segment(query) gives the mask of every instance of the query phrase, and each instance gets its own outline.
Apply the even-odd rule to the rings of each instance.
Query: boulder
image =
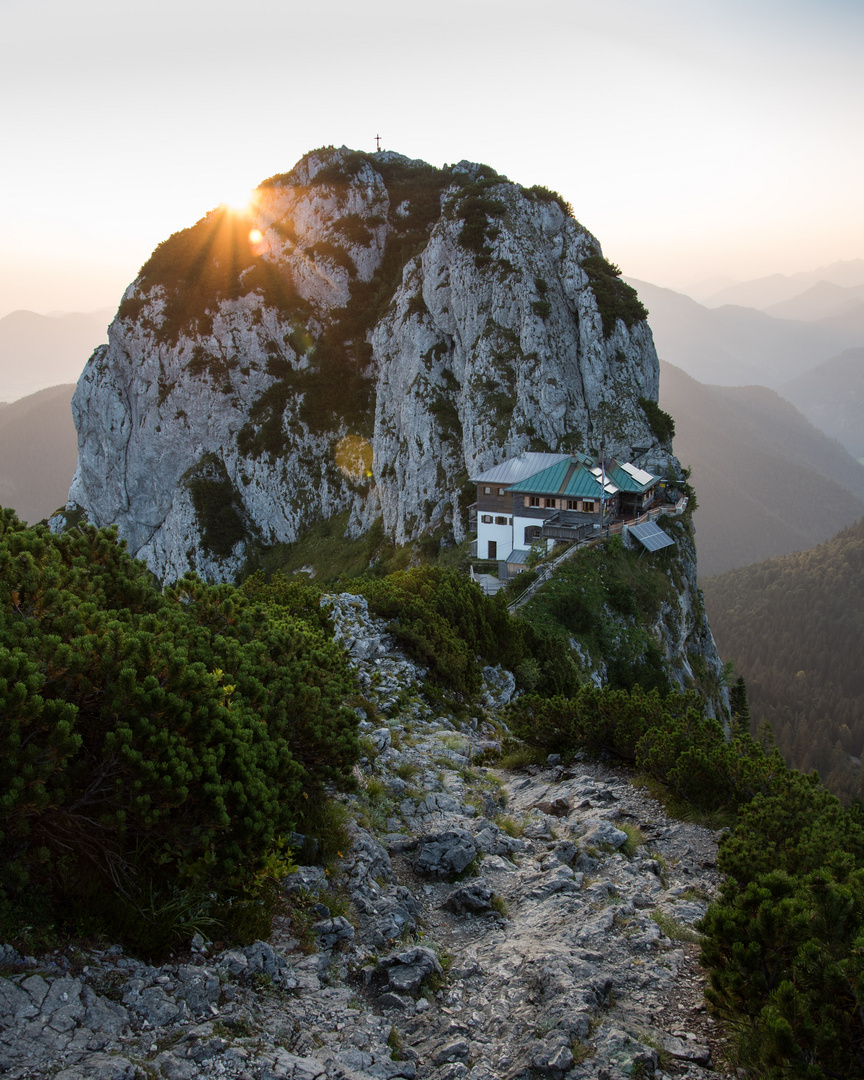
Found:
[[[445,901],[443,906],[456,914],[475,914],[493,910],[492,902],[494,894],[492,888],[483,879],[477,879],[463,885],[451,892]]]
[[[465,830],[455,829],[422,838],[413,867],[417,873],[443,879],[451,878],[465,871],[477,856],[478,851],[471,834]]]
[[[412,948],[392,953],[379,961],[379,969],[386,970],[389,989],[398,994],[415,994],[427,979],[434,974],[443,975],[443,970],[434,952],[427,947],[417,946]]]

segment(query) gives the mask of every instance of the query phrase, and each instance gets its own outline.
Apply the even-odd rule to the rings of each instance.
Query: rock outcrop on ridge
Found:
[[[610,453],[663,473],[672,463],[670,447],[658,441],[640,402],[658,399],[658,363],[644,308],[561,198],[543,188],[523,189],[487,167],[466,162],[440,169],[391,153],[362,154],[343,148],[311,152],[290,172],[263,182],[247,215],[220,208],[159,246],[125,294],[105,345],[95,351],[82,375],[72,404],[79,438],[78,468],[58,528],[84,516],[97,525],[116,524],[132,550],[161,578],[175,578],[191,566],[210,579],[229,579],[241,569],[251,549],[292,541],[316,521],[347,511],[352,536],[379,520],[397,543],[437,529],[463,540],[468,477],[522,450],[592,448],[603,438]]]
[[[674,821],[613,766],[584,758],[511,773],[482,764],[502,734],[496,711],[513,693],[512,674],[488,669],[487,703],[477,716],[462,722],[433,710],[421,693],[425,670],[393,649],[383,624],[370,618],[362,598],[344,595],[326,601],[367,696],[361,794],[351,800],[351,846],[331,869],[307,865],[286,880],[286,890],[316,902],[304,947],[291,920],[278,920],[271,941],[225,950],[195,937],[191,947],[159,967],[133,960],[116,947],[86,952],[71,950],[29,960],[0,945],[0,1072],[14,1080],[55,1077],[59,1080],[196,1080],[217,1076],[247,1080],[524,1080],[534,1077],[604,1080],[632,1077],[708,1080],[722,1076],[722,1041],[704,1007],[693,924],[703,914],[717,884],[715,834],[695,825]]]

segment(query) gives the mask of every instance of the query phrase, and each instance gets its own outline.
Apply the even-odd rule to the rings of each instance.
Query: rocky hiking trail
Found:
[[[304,866],[286,881],[286,890],[315,896],[314,952],[304,948],[289,917],[277,919],[270,942],[218,952],[198,935],[190,952],[156,968],[124,955],[118,947],[25,959],[0,946],[0,1074],[14,1080],[54,1076],[62,1080],[225,1077],[246,1080],[423,1080],[510,1080],[532,1076],[582,1078],[669,1077],[714,1080],[724,1076],[722,1038],[704,1007],[694,923],[704,912],[718,884],[714,833],[670,818],[619,768],[587,759],[511,772],[481,765],[501,734],[494,712],[514,691],[509,673],[487,670],[488,694],[481,714],[461,724],[432,710],[420,693],[424,670],[398,653],[361,598],[342,595],[327,602],[372,708],[365,710],[361,794],[350,799],[352,846],[334,867]]]

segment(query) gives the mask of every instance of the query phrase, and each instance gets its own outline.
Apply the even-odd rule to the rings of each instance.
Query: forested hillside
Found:
[[[735,661],[735,672],[746,679],[754,730],[763,719],[770,722],[787,763],[803,771],[817,769],[829,788],[844,799],[864,798],[864,772],[860,761],[864,747],[864,518],[829,541],[809,551],[778,557],[706,580],[703,584],[706,607],[722,658]]]

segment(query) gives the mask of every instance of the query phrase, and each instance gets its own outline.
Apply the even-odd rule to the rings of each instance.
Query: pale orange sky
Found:
[[[42,311],[113,307],[155,245],[238,190],[291,167],[305,151],[329,143],[373,150],[379,130],[385,147],[441,165],[464,158],[485,162],[523,184],[541,183],[559,190],[627,275],[677,288],[720,274],[736,279],[806,270],[838,260],[864,257],[864,221],[860,194],[864,163],[864,64],[864,5],[846,0],[624,0],[602,6],[594,0],[445,0],[426,6],[393,0],[307,4],[258,0],[240,3],[156,0],[142,8],[96,0],[69,3],[0,0],[0,143],[2,147],[0,221],[0,316],[20,306]]]

